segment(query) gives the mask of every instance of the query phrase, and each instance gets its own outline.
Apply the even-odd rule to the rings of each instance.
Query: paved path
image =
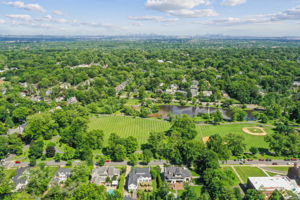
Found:
[[[232,169],[237,176],[241,184],[242,182],[243,184],[243,180],[242,179],[234,167],[235,166],[231,166]]]
[[[269,177],[271,176],[265,171],[266,170],[260,167],[257,168],[261,170],[262,170],[268,178]]]

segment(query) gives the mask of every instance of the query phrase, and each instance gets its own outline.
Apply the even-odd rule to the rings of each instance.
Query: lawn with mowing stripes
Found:
[[[264,136],[256,136],[247,134],[242,131],[242,128],[247,127],[255,127],[259,125],[257,124],[250,124],[244,123],[246,124],[231,124],[215,125],[217,126],[211,125],[199,125],[197,126],[197,130],[198,134],[196,139],[201,140],[202,140],[202,138],[206,136],[210,136],[215,134],[219,134],[222,136],[224,136],[230,133],[236,134],[237,135],[241,135],[245,138],[245,142],[247,146],[247,150],[248,149],[253,146],[255,147],[262,148],[268,148],[268,144],[264,141]],[[268,134],[272,133],[273,132],[271,128],[269,127],[264,127],[264,128]]]
[[[89,130],[93,130],[98,129],[103,130],[105,134],[105,141],[107,142],[110,133],[115,133],[121,137],[125,137],[132,136],[137,138],[140,145],[146,143],[149,136],[151,132],[162,132],[167,130],[170,128],[170,124],[168,122],[156,119],[148,119],[128,117],[118,116],[100,116],[98,117],[94,117],[90,119]]]
[[[246,166],[242,167],[235,167],[236,170],[242,179],[244,183],[247,183],[248,177],[266,177],[266,174],[260,169],[256,167],[249,167]]]
[[[115,133],[122,137],[135,136],[138,140],[139,144],[144,144],[147,140],[149,136],[150,132],[160,132],[168,130],[170,127],[170,123],[162,120],[156,119],[150,118],[152,119],[146,118],[147,119],[119,116],[99,116],[97,117],[91,117],[89,125],[89,130],[93,130],[98,129],[103,130],[105,134],[105,141],[106,143],[110,133]],[[220,134],[222,137],[230,133],[241,135],[245,136],[245,142],[247,145],[247,149],[253,146],[255,147],[266,148],[268,147],[267,143],[264,140],[264,136],[255,136],[246,134],[242,130],[243,127],[252,127],[259,126],[256,124],[237,124],[211,125],[197,125],[196,127],[198,134],[196,140],[202,140],[202,138],[206,136],[210,136],[214,134]],[[271,128],[265,126],[265,130],[269,133],[272,132]]]

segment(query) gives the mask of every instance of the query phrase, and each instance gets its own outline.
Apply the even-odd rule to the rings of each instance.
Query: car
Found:
[[[15,161],[16,164],[20,164],[22,162],[20,161]]]
[[[266,161],[273,161],[270,159],[266,159]]]
[[[294,165],[294,163],[290,162],[288,162],[287,165]]]
[[[247,161],[253,161],[253,159],[247,159]]]
[[[279,164],[275,162],[273,163],[271,164],[273,165],[277,165]]]
[[[285,157],[284,161],[290,161],[292,159],[286,158]]]
[[[259,159],[259,161],[266,161],[263,159]]]
[[[112,162],[109,160],[104,161],[107,163],[108,163]]]
[[[293,158],[290,160],[294,161],[297,161],[297,158]]]

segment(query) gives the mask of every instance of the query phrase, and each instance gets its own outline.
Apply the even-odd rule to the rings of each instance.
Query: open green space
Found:
[[[288,172],[288,169],[291,167],[287,167],[279,166],[277,167],[268,167],[268,168],[280,171],[284,172]]]
[[[170,123],[162,120],[154,119],[149,119],[138,118],[119,116],[99,116],[97,117],[93,117],[90,119],[89,128],[91,130],[99,129],[104,131],[105,135],[105,141],[107,141],[110,133],[115,133],[122,137],[135,136],[138,140],[139,144],[142,144],[146,142],[150,133],[153,132],[157,132],[166,131],[170,127]],[[251,124],[244,123],[240,124],[233,124],[209,125],[197,125],[196,127],[198,134],[196,140],[202,140],[202,138],[206,136],[210,136],[214,134],[220,134],[222,137],[230,133],[241,135],[245,136],[245,141],[248,150],[252,146],[260,148],[267,148],[268,146],[264,140],[264,136],[255,136],[244,133],[242,130],[243,127],[254,127],[259,125],[257,124]],[[269,127],[263,127],[268,133],[272,133],[272,129]]]
[[[198,125],[197,128],[198,134],[196,139],[200,140],[204,137],[209,136],[216,134],[220,134],[221,136],[225,136],[230,133],[236,134],[237,135],[241,135],[245,138],[245,142],[247,146],[247,150],[248,149],[253,146],[253,147],[262,148],[268,148],[268,144],[264,141],[264,136],[256,136],[247,134],[242,131],[242,128],[247,127],[255,127],[259,125],[257,124],[251,124],[243,123],[241,124],[236,124],[206,125]],[[264,128],[268,134],[272,133],[273,132],[271,128],[269,127],[264,127]]]
[[[246,183],[248,179],[248,177],[265,177],[266,175],[262,170],[256,167],[252,167],[245,166],[241,167],[235,167],[236,170],[240,176],[243,181],[243,183]]]
[[[153,132],[160,132],[165,131],[169,129],[170,125],[169,123],[161,120],[155,119],[146,119],[129,117],[117,116],[102,116],[98,117],[94,117],[90,119],[89,128],[91,130],[99,129],[104,131],[105,135],[105,142],[109,137],[109,133],[115,133],[122,137],[135,136],[140,144],[146,143],[150,133]]]

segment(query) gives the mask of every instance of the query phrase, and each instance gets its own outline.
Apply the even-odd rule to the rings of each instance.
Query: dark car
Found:
[[[285,157],[284,161],[290,161],[292,159],[286,158]]]
[[[253,161],[253,159],[247,159],[247,161]]]
[[[271,164],[273,165],[277,165],[279,164],[275,162],[273,163]]]
[[[270,159],[266,159],[266,161],[273,161]]]
[[[263,159],[259,159],[259,161],[266,161]]]

